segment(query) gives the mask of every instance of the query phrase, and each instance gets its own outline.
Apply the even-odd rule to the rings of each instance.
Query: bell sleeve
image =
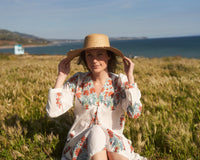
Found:
[[[128,82],[127,76],[123,74],[119,74],[119,84],[121,85],[122,89],[122,107],[127,113],[129,117],[137,119],[141,114],[142,108],[141,100],[140,102],[141,94],[141,93],[139,89],[138,88],[136,83],[130,84]]]
[[[78,74],[75,74],[64,84],[62,88],[54,88],[56,89],[50,88],[48,94],[48,99],[46,107],[46,109],[48,116],[54,118],[59,116],[63,114],[69,110],[73,105],[74,96],[77,84],[78,78]]]

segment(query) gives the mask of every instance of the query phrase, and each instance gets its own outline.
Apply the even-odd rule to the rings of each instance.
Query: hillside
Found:
[[[50,41],[45,39],[41,38],[31,35],[17,32],[13,32],[6,30],[0,29],[0,46],[13,46],[14,44],[31,45],[46,45],[50,43]]]

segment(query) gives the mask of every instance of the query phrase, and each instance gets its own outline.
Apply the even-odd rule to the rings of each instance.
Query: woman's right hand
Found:
[[[66,59],[61,60],[58,66],[58,76],[63,76],[67,77],[67,76],[70,71],[70,60],[68,58],[64,58]]]
[[[61,88],[63,84],[64,83],[66,78],[70,71],[70,60],[68,58],[64,58],[66,59],[61,60],[58,66],[58,75],[54,89],[55,88]]]

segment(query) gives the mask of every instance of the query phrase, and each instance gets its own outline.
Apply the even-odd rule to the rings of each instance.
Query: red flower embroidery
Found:
[[[87,95],[88,96],[89,95],[89,91],[88,90],[84,90],[84,91],[83,95]]]
[[[140,115],[140,113],[136,113],[138,114],[134,115],[134,119],[137,119]]]
[[[134,150],[134,149],[130,142],[128,140],[128,144],[130,145],[131,152],[135,151]]]
[[[115,152],[118,152],[119,148],[117,147],[115,147]]]
[[[95,88],[90,88],[90,93],[95,93]]]
[[[120,118],[120,125],[122,128],[123,123],[125,120],[125,118],[123,114]]]
[[[125,82],[125,87],[126,89],[133,88],[133,86],[128,83],[130,82]]]
[[[111,130],[107,129],[108,133],[110,138],[113,138],[113,132]]]
[[[82,151],[81,148],[77,148],[79,149],[76,149],[75,154],[77,157],[81,154]]]
[[[57,92],[56,104],[58,105],[59,109],[62,107],[62,104],[60,99],[62,94],[59,92],[58,94]]]
[[[112,80],[110,78],[108,81],[109,85],[112,85]]]
[[[81,142],[84,143],[86,139],[86,137],[84,135],[81,139]]]
[[[114,92],[109,92],[108,96],[110,96],[114,94]]]
[[[78,98],[81,98],[81,92],[77,92],[76,95]]]
[[[85,105],[85,109],[89,109],[89,105]]]
[[[87,87],[88,85],[88,83],[86,83],[85,82],[84,87]]]
[[[134,150],[134,149],[132,145],[130,145],[131,151],[132,153]]]
[[[70,134],[70,138],[73,138],[74,136],[71,132]]]
[[[104,97],[105,99],[107,97],[108,93],[107,91],[106,91]],[[109,89],[105,89],[107,90]]]

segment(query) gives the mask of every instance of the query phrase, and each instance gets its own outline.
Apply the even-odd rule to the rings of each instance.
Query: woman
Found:
[[[115,48],[110,46],[109,39],[106,35],[100,34],[92,34],[87,36],[84,41],[84,48],[75,50],[69,51],[66,58],[61,61],[59,65],[59,71],[56,83],[54,89],[49,90],[48,102],[46,107],[48,115],[51,117],[57,117],[69,110],[73,105],[74,100],[75,102],[75,106],[74,110],[75,116],[75,121],[68,134],[67,141],[63,151],[62,160],[107,160],[122,160],[145,159],[134,152],[130,140],[126,139],[123,134],[125,119],[124,111],[132,118],[137,118],[141,113],[142,106],[140,100],[141,96],[133,77],[134,63],[126,57],[124,57],[122,52]],[[70,71],[70,61],[79,55],[79,63],[84,63],[87,68],[90,71],[86,73],[79,72],[74,75],[64,83]],[[116,56],[120,56],[123,58],[124,68],[126,75],[122,74],[117,75],[112,73],[116,68]]]

